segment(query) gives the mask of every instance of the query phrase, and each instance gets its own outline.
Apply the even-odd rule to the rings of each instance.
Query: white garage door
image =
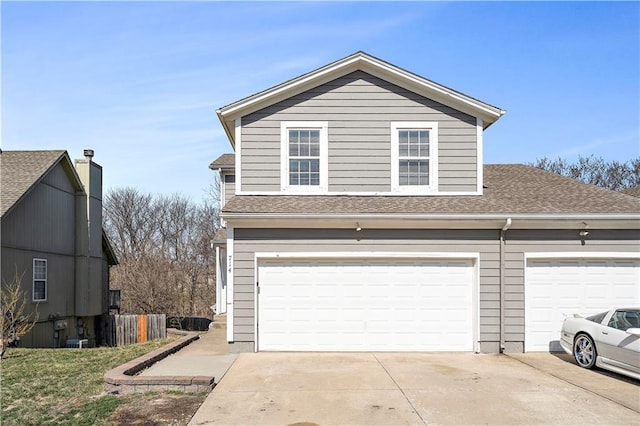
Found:
[[[558,343],[564,314],[578,313],[582,315],[589,315],[617,307],[631,307],[640,305],[640,262],[636,260],[611,259],[553,260],[530,259],[527,263],[525,290],[525,351],[557,351],[561,349]]]
[[[473,293],[474,269],[471,260],[379,259],[313,259],[309,260],[268,260],[259,262],[258,331],[258,350],[327,351],[473,351]]]

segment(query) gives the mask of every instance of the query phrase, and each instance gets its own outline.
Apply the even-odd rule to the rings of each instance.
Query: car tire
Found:
[[[578,334],[574,340],[573,351],[574,357],[578,365],[583,368],[592,369],[596,363],[597,353],[594,341],[591,337],[585,334]]]

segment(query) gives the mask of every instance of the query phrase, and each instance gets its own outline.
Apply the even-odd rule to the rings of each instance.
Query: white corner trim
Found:
[[[234,340],[234,284],[234,276],[235,272],[234,267],[234,228],[228,225],[227,230],[227,342],[233,342]]]
[[[280,169],[281,179],[281,190],[283,195],[304,194],[326,194],[328,190],[328,121],[282,121],[280,127],[281,149],[281,165]],[[320,129],[320,186],[289,186],[289,157],[288,134],[289,129]]]
[[[608,259],[640,259],[640,252],[525,252],[524,254],[525,264],[528,259]]]
[[[479,116],[476,120],[476,146],[477,168],[476,179],[477,177],[477,193],[482,196],[483,192],[483,120]]]
[[[425,195],[436,194],[438,191],[438,122],[414,121],[406,122],[390,122],[391,158],[391,192],[406,195]],[[412,186],[399,186],[399,139],[398,132],[403,129],[421,129],[430,130],[429,135],[429,185],[424,187]]]
[[[241,118],[237,118],[235,121],[235,174],[236,178],[235,187],[235,195],[243,195],[242,190],[242,169],[241,165],[242,149],[242,129]]]

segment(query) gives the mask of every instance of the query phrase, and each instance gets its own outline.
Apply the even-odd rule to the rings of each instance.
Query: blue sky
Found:
[[[146,192],[187,194],[194,202],[202,199],[214,173],[206,167],[213,159],[232,150],[215,114],[217,108],[361,50],[432,80],[506,110],[507,114],[485,132],[485,163],[525,163],[544,156],[572,159],[592,154],[621,162],[640,155],[640,4],[636,2],[607,3],[469,2],[346,3],[242,2],[108,2],[28,3],[3,1],[1,5],[1,64],[2,150],[39,149],[67,149],[72,158],[80,158],[84,147],[96,150],[95,161],[103,165],[105,188],[132,186]]]

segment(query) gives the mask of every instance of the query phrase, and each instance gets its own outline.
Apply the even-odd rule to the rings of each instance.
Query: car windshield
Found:
[[[600,324],[603,320],[605,316],[606,316],[608,312],[602,312],[604,313],[600,313],[587,317],[586,319]]]

